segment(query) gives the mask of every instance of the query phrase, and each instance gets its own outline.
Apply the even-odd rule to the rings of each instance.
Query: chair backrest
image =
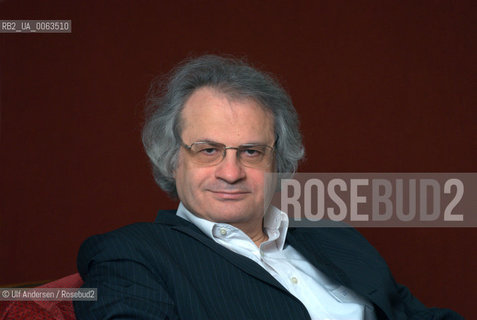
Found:
[[[26,319],[51,320],[49,319],[64,320],[76,320],[72,301],[68,300],[56,301],[35,301],[16,301],[0,302],[0,320]],[[38,287],[39,288],[79,288],[84,283],[78,273],[76,273],[45,284]]]

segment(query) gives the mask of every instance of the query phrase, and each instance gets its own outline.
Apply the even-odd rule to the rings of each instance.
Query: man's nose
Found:
[[[216,178],[223,180],[228,183],[232,184],[237,182],[245,177],[245,171],[239,160],[237,156],[237,150],[231,149],[227,149],[224,159],[217,165],[215,173]]]

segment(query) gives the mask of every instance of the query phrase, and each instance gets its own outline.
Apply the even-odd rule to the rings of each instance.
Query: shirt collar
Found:
[[[276,241],[276,247],[280,250],[282,250],[285,242],[289,221],[287,214],[272,206],[270,206],[264,217],[264,228],[268,236],[270,241]],[[194,224],[204,233],[211,238],[214,239],[213,229],[222,226],[226,226],[229,228],[238,229],[228,224],[222,223],[218,223],[201,218],[190,212],[180,201],[176,215]]]
[[[177,211],[176,215],[192,223],[197,226],[200,230],[208,236],[212,238],[213,238],[213,235],[212,230],[214,226],[216,223],[213,222],[199,217],[193,214],[180,202]]]

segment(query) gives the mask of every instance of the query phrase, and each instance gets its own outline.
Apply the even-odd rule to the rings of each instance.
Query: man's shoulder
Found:
[[[142,222],[130,224],[108,232],[91,236],[84,241],[80,248],[78,256],[78,263],[84,261],[116,259],[127,258],[133,256],[144,256],[144,252],[170,251],[174,250],[174,245],[179,241],[183,241],[184,237],[182,232],[177,232],[176,228],[193,228],[189,222],[177,216],[173,210],[168,211],[160,211],[154,222]]]
[[[139,222],[123,226],[117,229],[101,234],[95,235],[87,239],[87,241],[91,239],[99,239],[104,240],[108,239],[123,238],[133,241],[138,240],[143,241],[147,241],[149,237],[163,236],[165,231],[167,233],[172,227],[189,224],[188,222],[177,216],[175,210],[165,210],[163,211],[159,211],[154,222]]]

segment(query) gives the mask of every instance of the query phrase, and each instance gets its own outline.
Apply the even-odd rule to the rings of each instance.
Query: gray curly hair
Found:
[[[177,198],[176,184],[173,174],[176,167],[181,138],[181,112],[187,100],[195,90],[204,87],[210,87],[220,91],[233,99],[242,98],[251,98],[273,114],[275,135],[277,139],[275,147],[276,169],[279,173],[295,173],[299,160],[303,158],[304,152],[297,114],[290,98],[286,92],[271,75],[259,71],[252,67],[243,60],[234,58],[211,55],[206,55],[197,58],[186,60],[173,70],[168,77],[154,81],[149,91],[146,104],[146,120],[142,134],[142,140],[147,154],[152,162],[154,178],[158,185],[172,197]]]

